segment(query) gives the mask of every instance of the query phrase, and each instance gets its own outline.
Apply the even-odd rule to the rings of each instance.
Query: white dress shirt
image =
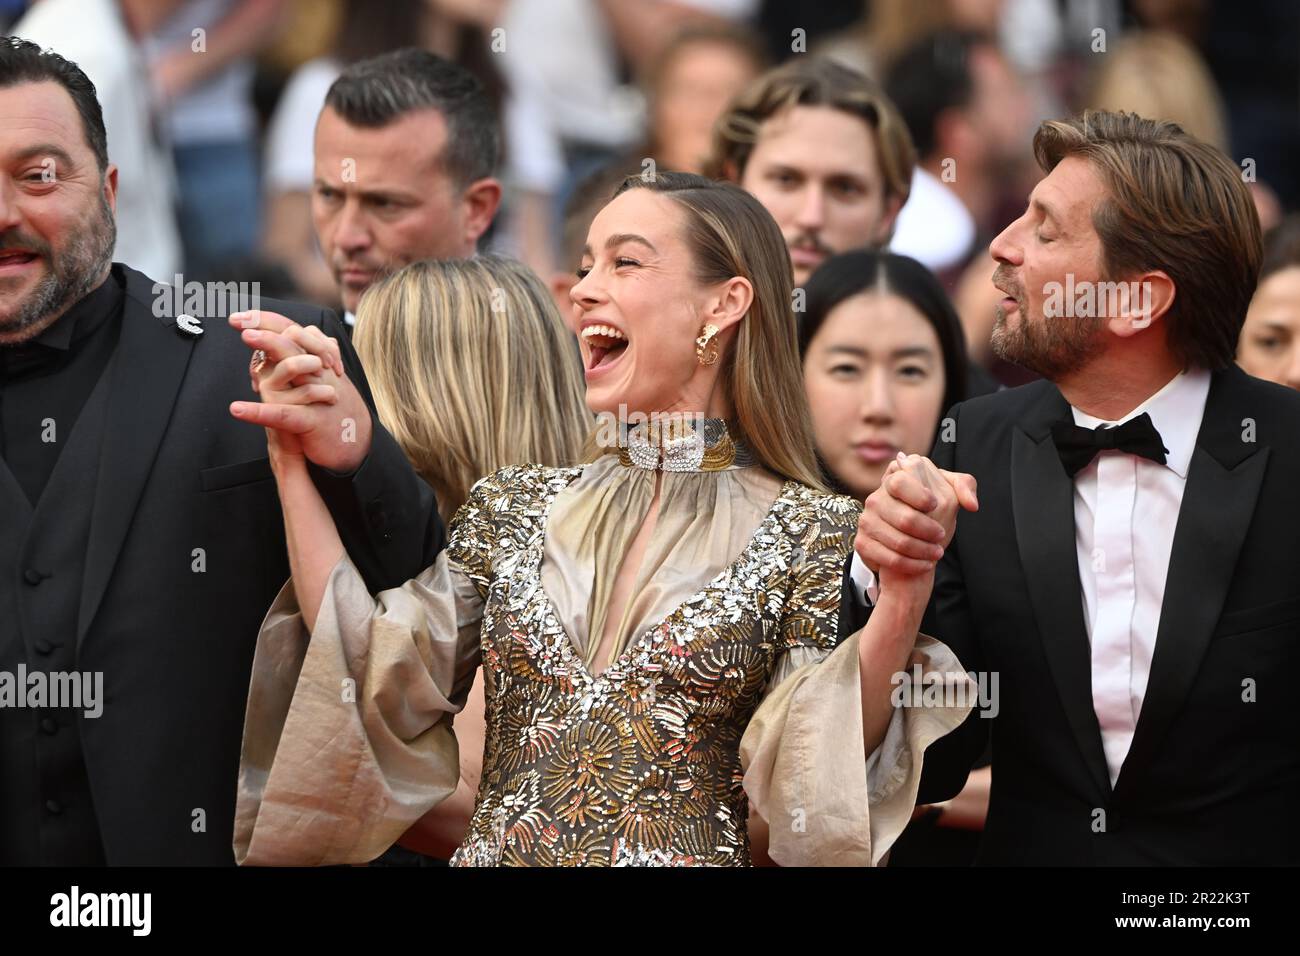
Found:
[[[1075,423],[1083,428],[1122,424],[1147,412],[1168,451],[1165,465],[1117,450],[1103,451],[1075,476],[1074,514],[1084,620],[1090,643],[1092,696],[1112,786],[1116,783],[1135,730],[1150,673],[1174,535],[1189,468],[1210,387],[1211,374],[1203,369],[1179,374],[1138,407],[1111,424],[1071,408]],[[850,572],[853,581],[872,603],[879,597],[874,576],[854,554]]]
[[[1091,647],[1092,696],[1113,787],[1133,737],[1147,685],[1163,601],[1173,539],[1190,463],[1210,386],[1210,372],[1196,370],[1178,375],[1144,403],[1113,424],[1117,425],[1148,412],[1168,452],[1165,465],[1119,451],[1104,451],[1075,477],[1074,505],[1077,549],[1085,619]],[[1094,429],[1105,422],[1072,408],[1075,424]]]

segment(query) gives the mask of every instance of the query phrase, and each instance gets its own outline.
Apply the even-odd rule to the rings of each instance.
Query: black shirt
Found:
[[[38,502],[85,403],[105,369],[117,343],[123,311],[124,278],[115,266],[108,279],[69,309],[34,339],[16,345],[0,345],[0,459],[7,465],[34,508]]]

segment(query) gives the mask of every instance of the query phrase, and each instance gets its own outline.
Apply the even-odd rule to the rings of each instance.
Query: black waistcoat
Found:
[[[83,572],[105,422],[108,389],[113,363],[110,359],[79,416],[38,503],[33,507],[6,465],[0,460],[0,670],[16,681],[25,672],[29,691],[23,704],[32,704],[32,673],[73,675],[78,671],[76,637]],[[0,791],[0,865],[96,865],[105,861],[82,751],[81,727],[92,702],[83,695],[79,706],[0,707],[0,766],[7,769]],[[77,679],[82,691],[94,692],[93,674]],[[70,703],[66,697],[46,703]]]

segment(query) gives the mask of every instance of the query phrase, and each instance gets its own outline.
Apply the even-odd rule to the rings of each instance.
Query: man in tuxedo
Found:
[[[495,174],[500,149],[498,125],[487,93],[471,72],[428,51],[406,48],[363,60],[346,69],[330,88],[316,126],[311,211],[316,236],[340,291],[347,325],[351,327],[361,295],[373,283],[413,261],[472,257],[480,239],[491,225],[503,192]]]
[[[1232,363],[1235,344],[1260,267],[1260,231],[1250,196],[1231,160],[1168,123],[1093,111],[1073,121],[1044,123],[1035,137],[1035,155],[1047,175],[1033,191],[1027,211],[990,244],[1002,300],[993,339],[997,353],[1042,375],[1046,380],[959,404],[951,411],[931,456],[900,462],[864,507],[845,597],[846,627],[859,623],[881,576],[936,572],[935,589],[923,630],[948,643],[968,669],[999,676],[996,715],[976,713],[926,752],[921,803],[952,797],[991,735],[994,770],[990,809],[978,861],[987,864],[1255,864],[1300,862],[1300,715],[1290,687],[1300,662],[1300,445],[1300,395],[1248,376]],[[944,527],[927,513],[955,500],[965,509]]]
[[[263,433],[230,417],[231,401],[251,398],[249,352],[222,312],[203,314],[187,289],[182,313],[173,290],[112,259],[117,181],[94,88],[75,65],[26,41],[0,37],[0,622],[0,865],[232,864],[234,795],[251,660],[259,622],[289,574],[279,506]],[[377,421],[356,357],[344,342],[340,357],[353,387],[301,436],[316,480],[373,589],[394,586],[426,566],[442,534],[430,492]],[[331,312],[265,300],[260,305],[339,338],[342,329]]]

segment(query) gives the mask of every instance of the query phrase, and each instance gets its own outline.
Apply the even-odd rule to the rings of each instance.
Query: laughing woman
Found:
[[[246,865],[369,861],[457,786],[457,745],[452,723],[478,666],[483,669],[487,731],[482,777],[468,836],[452,860],[461,865],[747,865],[747,799],[770,824],[770,856],[780,864],[877,864],[909,820],[926,747],[965,719],[968,706],[930,707],[894,695],[893,675],[918,663],[932,680],[966,681],[947,646],[917,633],[934,575],[887,576],[868,625],[836,646],[840,586],[861,505],[821,488],[802,383],[791,302],[791,268],[779,228],[753,197],[735,187],[684,174],[661,174],[652,181],[630,178],[595,219],[572,296],[592,411],[621,420],[591,462],[581,467],[507,467],[478,482],[451,523],[449,545],[419,578],[376,596],[367,593],[290,438],[268,428],[270,451],[283,503],[294,575],[262,626],[250,692],[238,793],[235,856]],[[321,359],[313,389],[266,379],[262,411],[240,416],[267,425],[278,420],[275,405],[325,400],[334,379],[326,343],[302,337]]]

